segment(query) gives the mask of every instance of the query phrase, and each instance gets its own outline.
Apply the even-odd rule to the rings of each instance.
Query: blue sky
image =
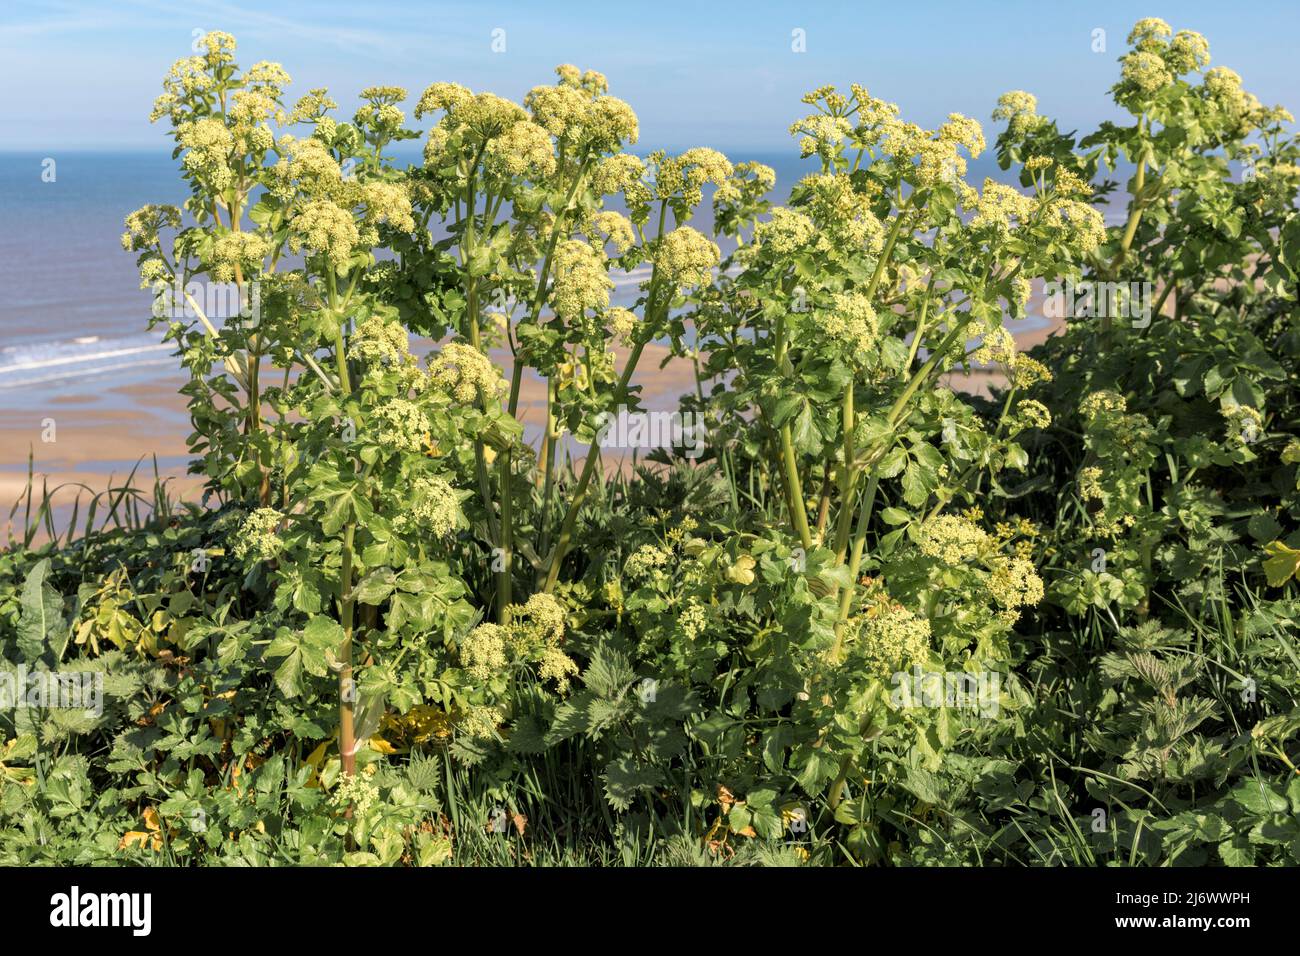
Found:
[[[0,14],[0,148],[39,151],[94,148],[164,148],[163,133],[146,121],[149,107],[172,60],[188,54],[194,30],[225,30],[239,38],[241,62],[279,60],[295,80],[290,94],[325,85],[349,109],[356,89],[377,83],[407,86],[415,96],[432,81],[451,80],[518,99],[533,85],[550,82],[554,65],[565,61],[607,73],[613,93],[630,101],[642,121],[642,146],[676,149],[698,144],[762,154],[790,149],[785,127],[803,111],[798,96],[819,84],[861,82],[874,94],[900,103],[906,118],[930,126],[955,110],[987,122],[999,92],[1024,88],[1039,95],[1041,112],[1058,118],[1064,128],[1085,128],[1115,114],[1106,98],[1129,27],[1142,16],[1159,16],[1209,37],[1214,62],[1234,67],[1262,100],[1300,110],[1300,77],[1293,48],[1300,31],[1300,5],[1293,0],[1263,0],[1234,4],[1188,0],[1142,4],[1054,0],[987,2],[925,0],[791,3],[623,2],[584,3],[536,2],[170,2],[139,0],[68,2],[6,3]],[[804,30],[807,52],[792,52],[792,30]],[[1091,51],[1095,28],[1106,30],[1106,52]],[[493,30],[504,30],[505,53],[492,52]]]

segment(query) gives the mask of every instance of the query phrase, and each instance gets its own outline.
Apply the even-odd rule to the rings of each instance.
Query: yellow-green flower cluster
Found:
[[[1011,369],[1011,382],[1018,389],[1027,389],[1040,382],[1050,382],[1053,378],[1051,371],[1043,363],[1026,355],[1018,354]]]
[[[975,213],[970,223],[973,228],[989,227],[1001,238],[1005,239],[1014,229],[1030,220],[1037,206],[1033,197],[1024,195],[1013,187],[986,178],[982,191],[975,203]]]
[[[940,515],[923,524],[917,544],[922,553],[930,557],[938,558],[947,565],[954,566],[980,556],[989,546],[988,534],[967,517],[956,515]]]
[[[626,343],[630,342],[634,331],[637,325],[637,316],[630,310],[620,307],[615,307],[606,311],[605,316],[606,325],[611,333]]]
[[[233,182],[234,174],[230,167],[231,154],[234,148],[234,136],[221,120],[213,117],[207,117],[197,120],[186,121],[177,126],[176,135],[179,144],[185,151],[182,161],[185,170],[215,191],[223,191]]]
[[[354,118],[358,125],[378,130],[390,135],[400,129],[405,121],[405,114],[396,104],[406,99],[409,92],[404,88],[395,86],[375,86],[363,89],[360,94],[360,98],[365,101],[357,110]]]
[[[832,159],[836,151],[836,147],[852,133],[853,127],[848,118],[817,113],[796,121],[789,128],[790,135],[801,137],[799,144],[801,157],[805,158],[815,154],[826,160]]]
[[[713,271],[720,261],[720,252],[717,245],[696,230],[688,226],[681,226],[665,235],[655,251],[654,265],[660,278],[680,291],[709,283]]]
[[[340,165],[323,142],[315,137],[303,139],[286,134],[280,140],[277,149],[281,157],[272,169],[273,181],[270,190],[281,199],[292,195],[295,185],[320,199],[337,195],[342,182],[342,174]]]
[[[1103,414],[1121,414],[1127,411],[1127,403],[1124,397],[1118,393],[1108,389],[1091,392],[1082,399],[1079,410],[1081,417],[1090,422]]]
[[[525,96],[524,102],[537,124],[578,151],[613,152],[625,143],[634,144],[638,139],[639,127],[636,115],[627,103],[617,98],[605,95],[609,84],[603,75],[594,71],[582,72],[572,65],[565,64],[555,69],[560,79],[555,86],[537,86]]]
[[[670,560],[671,555],[663,549],[653,545],[642,545],[626,559],[623,568],[624,575],[631,581],[635,582],[647,578],[655,571],[666,567]]]
[[[404,525],[412,525],[427,531],[437,539],[452,534],[462,522],[460,500],[454,488],[443,478],[436,476],[420,476],[414,480],[411,506],[409,513],[402,516]]]
[[[1025,91],[1010,91],[999,96],[998,105],[992,115],[995,120],[1006,120],[1008,124],[1008,135],[1014,139],[1020,139],[1031,133],[1045,123],[1045,119],[1037,115],[1037,100],[1035,96]]]
[[[278,91],[291,84],[291,77],[280,63],[269,61],[258,61],[244,73],[244,81],[250,89],[269,89]]]
[[[654,197],[662,201],[680,197],[688,207],[694,207],[702,201],[702,189],[707,182],[721,187],[733,173],[733,166],[723,154],[713,149],[698,147],[689,149],[675,157],[666,156],[662,151],[652,154],[651,163],[654,170]]]
[[[631,222],[619,212],[606,210],[593,215],[584,231],[594,239],[601,239],[599,245],[603,250],[604,242],[613,242],[619,255],[624,254],[635,242],[636,237]]]
[[[755,225],[755,241],[761,248],[778,256],[792,255],[811,246],[817,237],[817,230],[812,220],[799,211],[783,207],[776,207],[771,210],[769,219]]]
[[[400,230],[409,231],[415,229],[410,195],[404,185],[396,182],[370,181],[362,185],[361,190],[365,211],[364,220],[369,227],[381,222],[386,222]],[[378,233],[372,233],[364,237],[368,245],[378,242]]]
[[[603,309],[608,307],[610,290],[614,287],[607,274],[607,262],[602,253],[582,241],[571,239],[562,242],[556,249],[552,269],[554,278],[551,293],[551,303],[556,315],[568,319],[580,318],[588,309]]]
[[[362,818],[379,798],[379,789],[369,775],[363,774],[341,775],[337,786],[330,796],[330,802],[335,811],[341,813],[351,810],[354,818]]]
[[[208,71],[205,59],[199,55],[175,61],[163,83],[164,92],[155,100],[149,121],[154,122],[167,115],[175,125],[180,123],[184,114],[185,101],[208,91],[215,85],[215,81]]]
[[[1104,496],[1104,491],[1101,483],[1104,473],[1100,467],[1094,466],[1087,466],[1081,469],[1078,479],[1078,486],[1080,497],[1084,500],[1102,500]]]
[[[941,125],[938,131],[938,137],[940,141],[954,144],[965,148],[970,158],[977,158],[985,149],[986,143],[981,124],[976,120],[959,113],[950,113],[945,123]]]
[[[539,665],[539,675],[542,680],[553,680],[559,693],[566,693],[569,687],[570,678],[578,675],[579,668],[576,662],[555,645],[546,645],[537,654],[537,661]]]
[[[1045,223],[1058,232],[1060,240],[1064,245],[1074,248],[1082,257],[1096,251],[1106,237],[1104,218],[1101,212],[1088,203],[1074,199],[1054,198],[1045,205]]]
[[[533,633],[551,642],[557,641],[563,637],[566,617],[564,608],[553,595],[539,592],[531,596],[522,608],[522,614]]]
[[[1165,59],[1175,74],[1180,75],[1197,71],[1208,65],[1210,58],[1209,44],[1204,36],[1194,31],[1182,30],[1173,39],[1165,55]]]
[[[808,189],[808,214],[823,234],[819,239],[818,246],[830,252],[847,246],[862,248],[873,254],[879,252],[883,244],[884,228],[870,208],[870,197],[854,190],[852,182],[846,174],[818,174],[806,177],[801,184]]]
[[[1019,402],[1016,407],[1016,415],[1022,428],[1047,429],[1052,421],[1050,412],[1044,404],[1036,400],[1026,399]]]
[[[1000,365],[1010,368],[1014,366],[1017,357],[1014,337],[1005,327],[999,325],[986,330],[981,340],[981,345],[970,355],[974,362],[986,365]]]
[[[283,549],[283,542],[277,530],[285,517],[279,512],[270,508],[260,508],[250,513],[241,526],[231,547],[231,551],[234,557],[240,560],[251,558],[256,561],[264,561],[274,559]]]
[[[329,96],[326,88],[314,88],[298,100],[290,114],[289,123],[310,122],[319,123],[324,122],[324,117],[327,112],[338,107],[338,103]],[[328,121],[333,124],[333,120]]]
[[[1007,608],[1016,608],[1036,605],[1042,600],[1044,593],[1043,583],[1030,560],[1024,557],[1016,556],[998,562],[991,571],[988,583],[989,592],[999,604]]]
[[[497,737],[497,729],[505,720],[504,714],[497,707],[478,705],[471,705],[461,713],[457,728],[467,736],[476,739],[492,739]]]
[[[1114,92],[1122,100],[1143,101],[1172,84],[1177,76],[1198,71],[1207,66],[1210,60],[1209,44],[1202,35],[1193,31],[1183,30],[1176,35],[1165,21],[1155,18],[1145,18],[1137,23],[1128,38],[1133,50],[1121,58],[1121,79]]]
[[[561,85],[583,89],[593,95],[601,94],[608,91],[608,82],[604,74],[592,70],[582,71],[577,67],[571,64],[562,64],[554,68]]]
[[[707,628],[707,615],[705,609],[699,602],[691,599],[677,617],[679,627],[689,640],[696,640]]]
[[[539,182],[552,175],[557,167],[553,143],[547,129],[529,120],[521,120],[508,129],[503,135],[490,141],[486,149],[485,164],[488,169],[503,178],[517,177],[533,182]]]
[[[322,256],[337,273],[345,273],[361,239],[360,232],[352,213],[327,199],[318,199],[305,204],[290,220],[291,233],[288,247],[295,253],[304,249],[314,255]]]
[[[507,630],[501,626],[493,623],[484,623],[477,626],[466,635],[459,646],[459,656],[462,667],[475,679],[485,682],[505,669],[508,663],[506,648]]]
[[[384,365],[404,365],[410,356],[408,333],[401,323],[371,314],[358,323],[347,345],[348,358],[367,366]]]
[[[650,189],[645,181],[646,167],[640,158],[628,153],[617,153],[601,160],[594,168],[591,178],[593,189],[602,196],[622,193],[625,197],[628,207],[639,221],[643,221],[652,197]]]
[[[857,637],[866,665],[877,674],[886,674],[906,669],[925,660],[930,649],[931,629],[929,620],[897,605],[885,604],[876,606],[874,615],[861,618]]]
[[[137,251],[158,246],[160,231],[165,228],[179,228],[181,224],[181,213],[178,207],[171,205],[148,204],[129,214],[124,221],[126,231],[122,234],[121,243],[126,251]]]
[[[246,280],[261,271],[261,262],[272,252],[272,242],[261,234],[244,232],[225,232],[214,239],[207,262],[210,277],[217,282],[229,282],[239,276]]]
[[[1121,83],[1141,96],[1148,96],[1173,83],[1174,75],[1162,57],[1157,54],[1143,51],[1135,51],[1122,58]]]
[[[1226,433],[1229,444],[1239,446],[1253,444],[1263,436],[1263,415],[1258,409],[1245,405],[1235,404],[1220,409],[1225,421]]]
[[[860,362],[873,348],[878,338],[878,321],[876,312],[867,297],[856,292],[834,294],[832,309],[822,318],[821,329],[826,335],[847,347],[850,356]]]
[[[377,406],[370,414],[378,443],[394,450],[406,452],[420,452],[427,442],[431,427],[429,420],[423,409],[417,403],[401,398],[392,398]]]
[[[429,361],[429,375],[431,383],[436,389],[462,403],[474,402],[480,393],[487,399],[495,398],[504,390],[505,384],[498,370],[488,357],[473,347],[464,343],[450,342],[443,346],[439,353]]]

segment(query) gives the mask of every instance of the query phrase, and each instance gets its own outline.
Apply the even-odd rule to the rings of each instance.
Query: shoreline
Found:
[[[95,385],[100,376],[83,376],[55,394],[36,395],[0,391],[0,510],[0,515],[8,524],[10,511],[28,486],[30,468],[38,495],[43,483],[51,492],[57,529],[65,528],[78,494],[82,495],[81,516],[85,513],[86,497],[115,487],[135,469],[135,487],[148,491],[153,486],[155,458],[158,476],[176,496],[192,501],[202,487],[203,477],[186,474],[190,457],[186,441],[191,429],[185,397],[177,392],[186,375],[176,366],[161,370],[145,366]],[[681,395],[695,390],[693,367],[681,358],[668,358],[669,346],[652,342],[646,347],[631,384],[640,387],[639,401],[646,411],[673,411]],[[544,426],[545,390],[542,380],[532,373],[523,378],[519,407],[527,441],[537,447]],[[941,381],[955,389],[985,396],[1004,379],[998,372],[977,369],[948,375]],[[1030,349],[1064,327],[1059,319],[1037,326],[1014,334],[1021,350]],[[610,461],[605,470],[627,468],[633,458],[630,452]],[[509,353],[499,348],[491,353],[498,366],[508,370]],[[413,339],[413,351],[421,355],[436,344]],[[627,349],[615,348],[619,366],[626,360]],[[581,447],[569,445],[578,462]],[[13,521],[22,522],[22,508]]]

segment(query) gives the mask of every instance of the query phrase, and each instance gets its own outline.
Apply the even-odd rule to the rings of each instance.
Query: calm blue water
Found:
[[[149,202],[181,204],[187,193],[167,146],[162,142],[155,153],[64,152],[55,157],[54,182],[43,181],[45,156],[32,153],[0,153],[0,289],[0,408],[22,402],[18,395],[37,387],[41,395],[156,378],[176,366],[170,347],[160,344],[160,332],[146,332],[150,295],[140,289],[133,256],[120,249],[124,215]],[[732,156],[735,161],[754,159],[775,167],[778,177],[775,196],[783,200],[796,180],[816,169],[816,162],[799,160],[793,151],[788,155]],[[972,164],[967,178],[977,184],[986,176],[1007,180],[988,154]],[[615,299],[624,305],[634,300],[643,274],[618,277]],[[692,224],[707,232],[711,224],[707,201]]]

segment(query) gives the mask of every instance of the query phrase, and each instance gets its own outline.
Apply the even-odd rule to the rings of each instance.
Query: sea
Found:
[[[123,385],[181,376],[172,346],[161,342],[162,329],[147,331],[151,295],[140,288],[134,257],[119,245],[125,215],[147,203],[181,204],[188,193],[168,147],[149,152],[61,152],[53,157],[32,153],[0,153],[0,385],[0,410],[33,407],[63,393],[97,391],[107,394]],[[800,160],[795,154],[734,155],[732,159],[764,161],[778,172],[774,199],[784,201],[794,183],[817,168],[814,160]],[[978,184],[986,176],[1009,183],[1012,179],[986,155],[971,163],[968,180]],[[615,304],[631,304],[645,275],[634,273],[616,278]],[[711,217],[707,201],[691,224],[708,232]],[[1043,323],[1031,317],[1017,327],[1024,332]],[[418,162],[416,153],[398,159]]]

